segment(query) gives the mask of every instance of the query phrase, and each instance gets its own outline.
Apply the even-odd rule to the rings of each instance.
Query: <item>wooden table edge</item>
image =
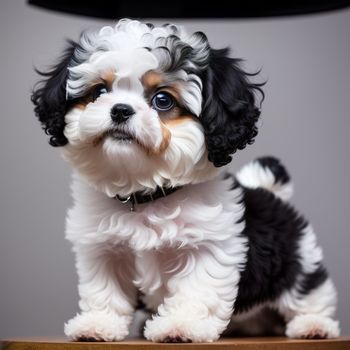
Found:
[[[350,337],[345,336],[334,339],[317,340],[289,339],[284,337],[234,338],[223,338],[216,342],[212,343],[189,343],[173,344],[155,343],[142,339],[130,339],[120,342],[70,342],[63,338],[33,338],[5,339],[0,341],[0,350],[81,350],[96,350],[101,349],[110,350],[146,350],[155,349],[160,350],[165,349],[169,350],[186,348],[186,350],[204,350],[211,349],[226,350],[230,349],[239,350],[313,350],[350,350]]]

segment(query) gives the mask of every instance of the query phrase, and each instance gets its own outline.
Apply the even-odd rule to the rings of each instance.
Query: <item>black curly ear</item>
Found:
[[[257,133],[256,123],[260,115],[260,111],[256,104],[256,99],[255,92],[259,91],[264,99],[264,94],[260,87],[265,84],[256,84],[249,82],[249,77],[257,74],[250,74],[243,71],[239,65],[241,60],[228,57],[229,49],[224,49],[216,50],[211,48],[208,68],[204,71],[203,82],[203,100],[202,113],[200,118],[204,129],[208,154],[208,158],[217,167],[225,165],[232,160],[231,155],[237,151],[243,149],[248,144],[252,144]]]
[[[73,57],[77,44],[72,41],[69,41],[69,45],[60,59],[58,63],[47,72],[35,71],[45,78],[34,87],[31,99],[35,106],[34,110],[36,115],[41,123],[43,128],[48,135],[51,135],[49,143],[53,146],[63,146],[68,143],[68,141],[63,132],[64,131],[65,123],[64,117],[73,101],[67,101],[66,96],[66,84],[68,73],[68,66]]]

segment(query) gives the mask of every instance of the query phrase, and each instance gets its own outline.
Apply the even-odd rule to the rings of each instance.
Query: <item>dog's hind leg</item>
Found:
[[[327,279],[326,281],[306,294],[301,293],[295,289],[283,295],[278,302],[279,306],[279,310],[285,318],[287,322],[286,329],[286,336],[293,338],[321,339],[324,338],[334,338],[338,337],[340,332],[339,327],[339,322],[332,318],[335,310],[336,294],[335,289],[331,280]]]
[[[302,268],[302,273],[298,275],[294,287],[282,294],[275,305],[286,321],[286,336],[293,338],[306,338],[310,339],[323,338],[334,338],[340,336],[339,323],[333,319],[336,308],[337,298],[337,294],[334,285],[322,264],[322,250],[316,245],[316,238],[311,226],[308,226],[305,230],[304,235],[299,246],[300,261]]]

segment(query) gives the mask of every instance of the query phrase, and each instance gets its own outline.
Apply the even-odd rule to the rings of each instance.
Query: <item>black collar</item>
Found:
[[[140,191],[139,192],[135,192],[130,195],[126,197],[122,197],[118,195],[117,194],[114,198],[120,201],[121,203],[126,204],[130,206],[130,211],[135,211],[135,205],[138,204],[142,204],[154,201],[160,198],[163,198],[173,193],[179,189],[183,187],[180,186],[178,187],[166,187],[168,188],[161,187],[157,187],[156,190],[151,193],[146,194]]]

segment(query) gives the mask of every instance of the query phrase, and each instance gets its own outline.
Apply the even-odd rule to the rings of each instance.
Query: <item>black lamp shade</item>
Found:
[[[125,17],[138,18],[233,18],[287,16],[305,14],[328,11],[348,7],[350,4],[350,0],[282,0],[278,1],[274,0],[233,0],[229,1],[217,0],[177,0],[173,1],[157,0],[142,1],[122,0],[97,0],[93,1],[87,0],[28,0],[29,4],[52,10],[73,14],[83,15],[92,17],[116,19]]]

